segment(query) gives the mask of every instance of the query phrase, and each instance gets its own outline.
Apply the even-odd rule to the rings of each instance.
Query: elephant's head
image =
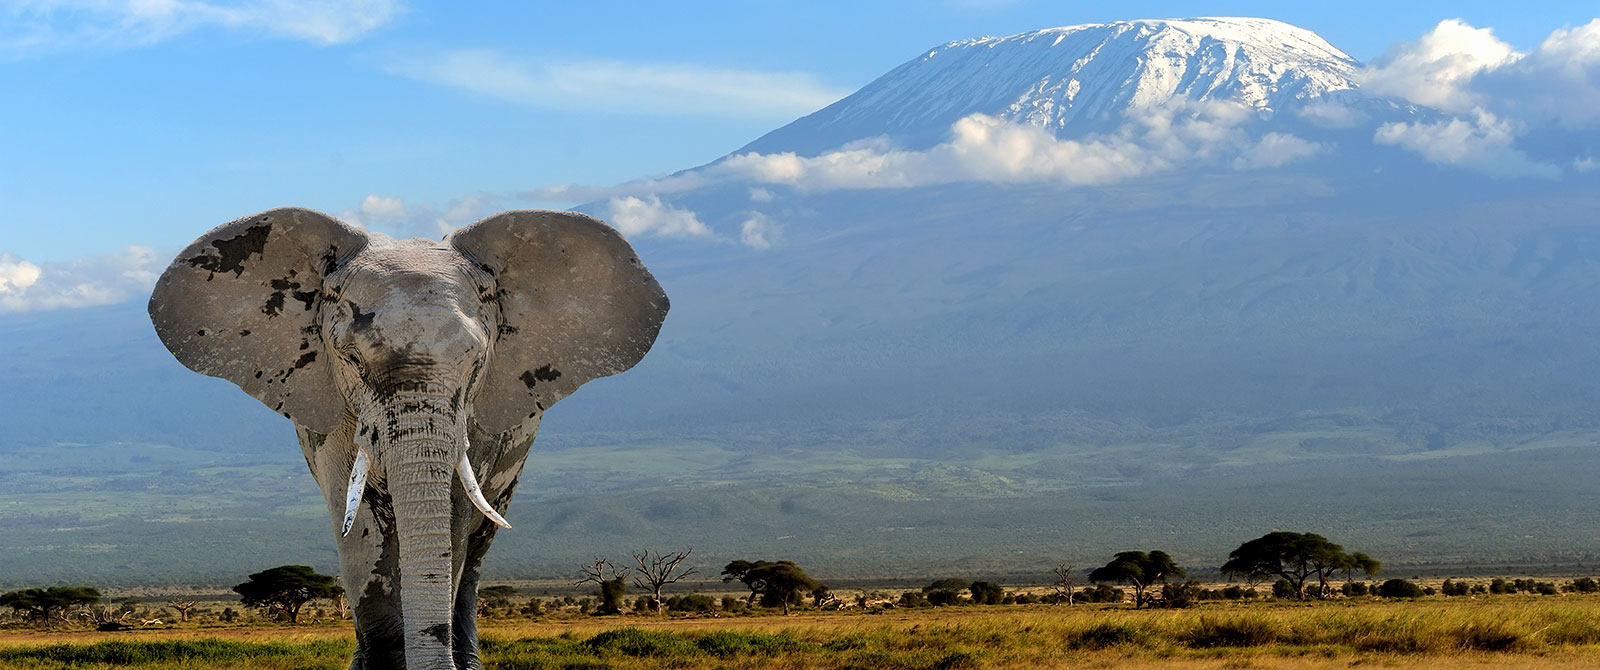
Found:
[[[276,209],[216,227],[184,250],[161,276],[150,302],[150,313],[160,338],[182,363],[196,372],[228,379],[259,400],[320,440],[315,448],[343,451],[334,458],[351,476],[337,478],[344,510],[341,534],[348,533],[367,487],[383,490],[390,523],[380,530],[394,536],[405,662],[408,667],[451,667],[451,616],[461,578],[463,531],[451,518],[464,498],[499,526],[507,523],[482,493],[468,451],[470,435],[530,435],[543,411],[586,381],[630,369],[651,347],[669,306],[664,293],[619,233],[597,220],[569,212],[517,211],[502,213],[462,228],[443,240],[391,240],[305,209]]]

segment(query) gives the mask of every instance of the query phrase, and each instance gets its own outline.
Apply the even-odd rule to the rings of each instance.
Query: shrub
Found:
[[[711,597],[701,594],[690,594],[684,596],[669,598],[666,603],[668,608],[673,611],[686,612],[711,612],[715,610],[717,604]]]
[[[932,605],[927,594],[920,591],[908,591],[901,594],[898,603],[900,607],[927,607]]]
[[[723,596],[721,600],[721,609],[725,612],[737,612],[743,610],[747,607],[747,603],[743,599],[732,596]]]
[[[1447,579],[1441,586],[1441,592],[1446,596],[1467,596],[1470,592],[1470,586],[1465,582],[1458,582]]]
[[[1277,640],[1280,634],[1270,623],[1262,619],[1251,617],[1225,619],[1203,616],[1194,627],[1180,635],[1180,639],[1190,647],[1199,648],[1230,647],[1248,647],[1269,644]]]
[[[1351,581],[1347,581],[1341,588],[1341,592],[1348,597],[1355,597],[1368,595],[1369,591],[1367,584],[1363,582]]]
[[[1416,584],[1404,579],[1395,578],[1383,582],[1378,589],[1378,595],[1388,598],[1418,598],[1424,595],[1423,589]]]
[[[1004,589],[998,584],[986,581],[975,581],[970,585],[969,590],[972,595],[972,599],[975,604],[1001,604],[1005,596]]]
[[[1494,594],[1503,594],[1514,593],[1510,583],[1506,580],[1502,578],[1496,578],[1491,581],[1489,588],[1490,592]]]
[[[1104,583],[1100,583],[1093,588],[1085,589],[1082,593],[1082,599],[1087,602],[1100,603],[1114,603],[1121,602],[1125,595],[1123,590]]]
[[[1521,641],[1520,634],[1510,629],[1506,624],[1498,622],[1479,623],[1474,622],[1461,629],[1459,636],[1462,646],[1469,649],[1485,651],[1508,651],[1519,645]]]
[[[1229,600],[1239,600],[1244,598],[1245,589],[1237,585],[1231,585],[1221,590],[1221,598]]]
[[[600,633],[584,642],[582,646],[591,653],[598,654],[615,653],[633,657],[665,657],[691,654],[696,650],[696,646],[683,637],[672,633],[660,631],[649,631],[631,627],[626,627]]]
[[[1114,646],[1139,643],[1147,636],[1144,630],[1124,624],[1109,622],[1103,622],[1094,625],[1080,633],[1068,642],[1068,646],[1074,649],[1087,649],[1096,650]]]
[[[1160,605],[1167,608],[1185,608],[1193,606],[1200,597],[1201,590],[1197,581],[1191,580],[1182,584],[1163,584]]]
[[[1283,599],[1294,598],[1298,598],[1298,594],[1292,582],[1287,579],[1279,579],[1273,584],[1272,591],[1273,597]]]
[[[1590,577],[1583,577],[1572,581],[1567,585],[1570,591],[1581,593],[1590,593],[1600,591],[1600,582]]]

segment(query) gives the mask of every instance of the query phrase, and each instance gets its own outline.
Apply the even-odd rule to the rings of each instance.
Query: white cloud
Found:
[[[1415,103],[1451,112],[1466,112],[1481,104],[1478,96],[1471,91],[1469,85],[1475,76],[1515,61],[1522,56],[1494,36],[1492,30],[1475,28],[1457,19],[1450,19],[1441,22],[1416,42],[1397,44],[1356,75],[1364,91],[1383,96],[1400,97]]]
[[[659,197],[653,195],[645,198],[630,196],[613,198],[606,203],[607,221],[628,237],[647,235],[666,237],[704,237],[710,234],[709,228],[690,210],[679,208],[662,202]]]
[[[1244,126],[1252,116],[1244,106],[1222,103],[1184,104],[1141,111],[1114,133],[1062,140],[1046,129],[975,113],[952,124],[950,140],[923,151],[895,149],[881,142],[859,143],[809,158],[789,152],[770,154],[749,153],[733,156],[707,169],[709,176],[791,186],[803,190],[893,188],[968,181],[1002,183],[1054,182],[1072,186],[1106,184],[1193,164],[1222,164],[1239,170],[1278,166],[1316,154],[1321,146],[1289,134],[1273,133],[1255,139]]]
[[[37,282],[41,274],[39,266],[25,260],[17,258],[8,254],[0,254],[0,295],[23,291]]]
[[[171,256],[143,246],[128,246],[120,252],[77,259],[66,262],[37,265],[9,254],[0,254],[0,312],[22,312],[84,307],[122,302],[148,292]]]
[[[754,249],[763,250],[771,248],[781,237],[781,227],[767,216],[758,212],[750,212],[742,222],[740,239],[742,243]]]
[[[1416,42],[1396,46],[1360,75],[1366,92],[1395,96],[1449,113],[1453,116],[1437,122],[1391,123],[1381,125],[1373,137],[1376,143],[1401,146],[1436,164],[1457,166],[1501,177],[1557,177],[1563,168],[1533,160],[1516,146],[1518,136],[1535,131],[1587,131],[1600,121],[1600,18],[1581,26],[1556,30],[1535,49],[1523,55],[1495,37],[1489,29],[1478,29],[1458,20],[1446,20]],[[1573,156],[1557,160],[1581,171],[1581,158]]]
[[[441,208],[431,205],[408,205],[401,199],[369,193],[355,210],[345,210],[340,216],[342,220],[364,228],[402,237],[422,236],[431,239],[438,239],[458,227],[477,220],[490,213],[496,206],[495,199],[482,195],[471,195],[452,201]]]
[[[398,0],[246,0],[230,2],[211,0],[0,0],[0,53],[29,54],[77,48],[124,48],[152,45],[199,29],[218,28],[264,34],[327,45],[354,41],[390,23],[403,10]]]
[[[774,197],[773,193],[769,190],[761,187],[754,187],[749,190],[749,197],[752,202],[764,203],[772,201]]]
[[[1295,114],[1315,125],[1325,128],[1349,128],[1358,125],[1367,120],[1366,115],[1358,110],[1335,101],[1322,100],[1308,103],[1299,109]]]
[[[1266,134],[1256,143],[1243,151],[1233,160],[1234,168],[1243,170],[1269,167],[1278,167],[1294,161],[1312,156],[1322,151],[1322,145],[1290,134],[1273,132]]]
[[[518,192],[515,196],[523,199],[546,202],[566,202],[577,203],[644,194],[672,194],[697,189],[710,183],[703,173],[691,171],[665,177],[636,180],[612,186],[602,186],[575,184],[564,184],[534,188]]]
[[[1485,72],[1473,82],[1475,90],[1491,100],[1494,111],[1516,116],[1531,123],[1542,123],[1549,118],[1568,128],[1580,128],[1600,122],[1600,18],[1581,26],[1556,30],[1533,51],[1507,66]]]
[[[828,88],[810,74],[797,72],[766,72],[653,62],[587,61],[544,63],[524,62],[490,50],[472,49],[394,58],[384,66],[391,73],[436,84],[450,86],[509,101],[542,107],[654,114],[691,114],[728,117],[787,118],[814,111],[843,97],[848,91]]]
[[[1573,168],[1580,173],[1586,173],[1592,171],[1597,167],[1600,167],[1595,158],[1591,156],[1586,156],[1573,160]]]
[[[1403,147],[1418,154],[1427,161],[1435,164],[1467,167],[1493,176],[1506,177],[1558,177],[1561,172],[1559,167],[1534,161],[1514,147],[1515,123],[1479,109],[1474,111],[1472,119],[1455,118],[1433,123],[1388,123],[1379,127],[1374,138],[1376,143]]]

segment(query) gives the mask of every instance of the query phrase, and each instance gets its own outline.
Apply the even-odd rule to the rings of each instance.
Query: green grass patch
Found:
[[[192,640],[135,641],[131,640],[108,640],[85,645],[65,644],[0,648],[0,667],[72,667],[98,665],[107,666],[145,667],[174,663],[247,664],[253,661],[270,660],[319,664],[323,661],[346,661],[354,651],[353,644],[343,641],[317,641],[298,644],[271,642],[264,643],[242,642],[208,638]]]

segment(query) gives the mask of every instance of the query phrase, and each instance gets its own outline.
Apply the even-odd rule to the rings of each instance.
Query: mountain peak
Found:
[[[1179,102],[1230,101],[1268,113],[1336,91],[1354,88],[1355,60],[1311,31],[1265,18],[1206,17],[1187,19],[1147,19],[1051,28],[1007,36],[957,40],[932,48],[837,103],[766,135],[739,151],[816,153],[862,138],[886,135],[899,144],[914,147],[938,143],[953,122],[976,112],[1049,129],[1063,136],[1112,128],[1126,113]]]

